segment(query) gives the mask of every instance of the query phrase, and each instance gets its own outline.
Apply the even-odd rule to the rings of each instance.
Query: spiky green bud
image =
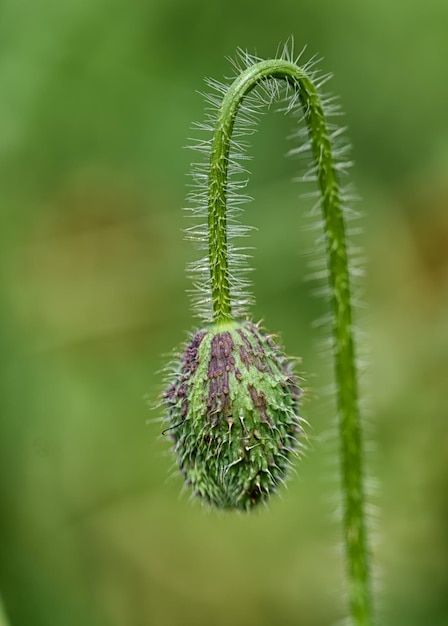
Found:
[[[196,496],[219,508],[247,510],[266,499],[284,480],[293,455],[296,450],[301,429],[297,409],[300,390],[289,361],[282,353],[272,337],[263,333],[258,326],[250,322],[229,322],[196,332],[186,346],[168,390],[164,393],[164,401],[167,407],[169,425],[165,432],[169,432],[174,442],[174,450],[180,470]]]

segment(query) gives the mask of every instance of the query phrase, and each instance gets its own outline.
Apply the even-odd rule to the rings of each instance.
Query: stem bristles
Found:
[[[205,124],[196,127],[213,135],[210,139],[195,142],[193,147],[207,156],[207,162],[195,166],[193,174],[195,189],[190,196],[194,215],[207,221],[207,226],[192,226],[187,235],[208,251],[206,257],[190,266],[198,292],[195,301],[200,317],[219,325],[243,318],[250,300],[246,292],[248,282],[245,276],[247,255],[232,244],[233,238],[247,235],[247,229],[238,223],[241,205],[250,198],[237,195],[245,187],[247,170],[241,165],[246,144],[243,138],[251,134],[256,126],[260,109],[283,96],[282,110],[298,118],[304,125],[292,135],[303,142],[291,151],[294,156],[311,155],[312,166],[301,180],[316,181],[320,194],[318,206],[321,212],[327,263],[318,269],[319,274],[327,275],[332,312],[332,326],[340,450],[340,461],[343,508],[344,544],[346,549],[350,614],[356,626],[372,625],[370,590],[370,578],[365,509],[363,447],[359,409],[356,359],[353,334],[351,279],[354,270],[350,269],[345,222],[353,217],[353,212],[345,207],[345,199],[338,180],[351,164],[347,159],[347,146],[339,141],[345,129],[329,123],[328,116],[340,114],[333,98],[322,99],[318,90],[331,77],[317,75],[315,57],[301,68],[290,47],[286,45],[280,58],[265,61],[240,50],[235,64],[238,74],[230,85],[207,81],[215,93],[205,97],[213,109]]]

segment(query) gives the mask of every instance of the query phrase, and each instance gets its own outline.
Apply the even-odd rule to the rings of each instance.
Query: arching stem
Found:
[[[343,501],[344,544],[346,549],[350,614],[355,626],[368,626],[372,625],[369,568],[363,480],[363,453],[358,398],[358,388],[353,335],[351,298],[347,249],[341,197],[328,128],[319,96],[314,85],[303,69],[289,61],[279,59],[258,62],[241,73],[226,92],[219,111],[212,141],[209,182],[209,250],[214,322],[221,323],[232,319],[227,242],[226,206],[229,157],[232,132],[238,110],[243,98],[262,81],[277,79],[285,80],[296,90],[302,106],[312,148],[312,152],[321,194],[333,315],[334,354],[339,428]]]

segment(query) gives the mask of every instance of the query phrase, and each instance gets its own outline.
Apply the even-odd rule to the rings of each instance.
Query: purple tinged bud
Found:
[[[169,433],[180,470],[196,496],[218,508],[248,510],[267,499],[284,481],[296,450],[297,439],[302,433],[298,411],[298,400],[301,393],[289,359],[285,357],[271,336],[266,336],[256,324],[232,322],[224,326],[218,326],[196,332],[185,346],[178,371],[172,378],[163,398],[166,406],[168,426],[164,432]]]

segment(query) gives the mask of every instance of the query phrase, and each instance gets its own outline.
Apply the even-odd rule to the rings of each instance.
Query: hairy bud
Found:
[[[195,333],[186,346],[168,390],[164,394],[164,402],[167,407],[169,426],[164,432],[169,433],[174,443],[174,450],[180,470],[196,496],[219,508],[247,510],[266,499],[284,480],[301,431],[297,408],[300,391],[289,360],[283,355],[271,336],[264,334],[257,325],[250,322],[228,322]]]

